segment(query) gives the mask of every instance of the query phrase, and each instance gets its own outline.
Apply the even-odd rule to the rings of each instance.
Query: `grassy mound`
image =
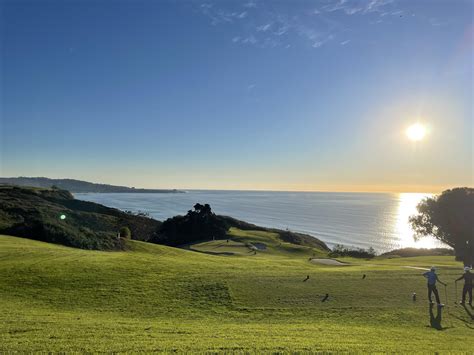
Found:
[[[229,227],[233,227],[241,230],[258,231],[267,232],[279,235],[279,239],[282,241],[293,244],[295,244],[318,249],[328,251],[330,250],[324,242],[312,236],[287,230],[281,230],[279,229],[262,227],[227,216],[219,216]]]
[[[277,235],[268,236],[247,231],[231,230],[235,243],[257,242],[259,238],[266,238],[268,253],[257,251],[257,257],[224,257],[135,241],[127,241],[128,252],[89,251],[7,236],[0,236],[0,352],[66,351],[149,352],[153,351],[174,352],[326,352],[465,352],[474,347],[472,333],[474,325],[467,311],[473,311],[453,304],[455,297],[452,282],[463,266],[450,256],[363,260],[350,260],[351,266],[338,267],[313,264],[308,261],[306,252],[288,250],[280,253]],[[449,312],[443,310],[440,321],[435,308],[431,313],[426,299],[425,280],[419,275],[423,272],[406,266],[427,267],[438,265],[441,280],[448,282]],[[411,296],[415,291],[419,299],[413,303]],[[329,296],[328,302],[320,302],[327,292]],[[274,244],[268,242],[269,237],[274,238]]]
[[[307,257],[327,255],[327,252],[317,247],[313,247],[286,242],[278,232],[272,232],[264,230],[243,230],[233,227],[227,232],[227,239],[200,242],[185,246],[191,250],[217,255],[252,256],[292,256]]]

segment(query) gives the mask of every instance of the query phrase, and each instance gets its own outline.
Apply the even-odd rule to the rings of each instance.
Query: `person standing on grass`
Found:
[[[439,294],[436,286],[436,282],[438,281],[445,286],[448,285],[439,280],[439,279],[436,273],[436,271],[435,267],[431,267],[430,271],[427,272],[422,275],[427,279],[428,283],[427,285],[428,289],[428,297],[431,305],[432,303],[433,305],[432,297],[432,293],[434,293],[436,300],[437,303],[439,307],[443,307],[444,306],[440,301]]]
[[[470,272],[470,268],[465,266],[464,270],[464,274],[459,278],[454,281],[457,282],[463,279],[464,279],[464,285],[462,293],[462,298],[461,305],[465,304],[466,298],[466,294],[470,293],[469,294],[469,305],[472,306],[472,285],[473,277],[474,275]]]

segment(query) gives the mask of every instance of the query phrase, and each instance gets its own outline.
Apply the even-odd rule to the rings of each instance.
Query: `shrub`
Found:
[[[376,256],[376,252],[375,251],[372,247],[368,249],[358,248],[349,248],[339,244],[337,244],[329,254],[330,257],[346,257],[363,258],[368,259],[372,258]]]
[[[121,227],[119,231],[119,236],[122,238],[127,239],[131,239],[131,230],[127,227]]]

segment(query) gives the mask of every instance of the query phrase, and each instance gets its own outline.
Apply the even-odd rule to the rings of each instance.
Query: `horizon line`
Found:
[[[64,177],[58,178],[52,178],[44,176],[0,176],[2,178],[26,178],[28,179],[43,178],[54,180],[74,180],[98,184],[131,188],[140,189],[170,190],[189,191],[230,191],[253,192],[290,192],[313,193],[391,193],[395,194],[400,193],[440,194],[443,191],[451,189],[454,187],[442,188],[435,188],[432,186],[425,190],[421,188],[420,190],[412,189],[385,189],[383,188],[371,190],[371,189],[330,189],[292,189],[252,188],[209,188],[191,187],[187,188],[185,187],[181,188],[177,187],[139,187],[124,185],[99,182],[88,180],[81,180],[77,178]]]

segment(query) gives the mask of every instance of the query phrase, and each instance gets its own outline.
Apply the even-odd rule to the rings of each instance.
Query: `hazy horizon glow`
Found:
[[[473,186],[473,3],[469,1],[370,1],[336,0],[280,2],[264,1],[98,1],[1,1],[2,23],[1,33],[2,47],[0,142],[0,176],[44,176],[54,178],[73,178],[95,182],[150,188],[312,191],[438,192],[457,186]],[[418,127],[408,137],[407,128],[417,122],[423,124],[423,132]]]

